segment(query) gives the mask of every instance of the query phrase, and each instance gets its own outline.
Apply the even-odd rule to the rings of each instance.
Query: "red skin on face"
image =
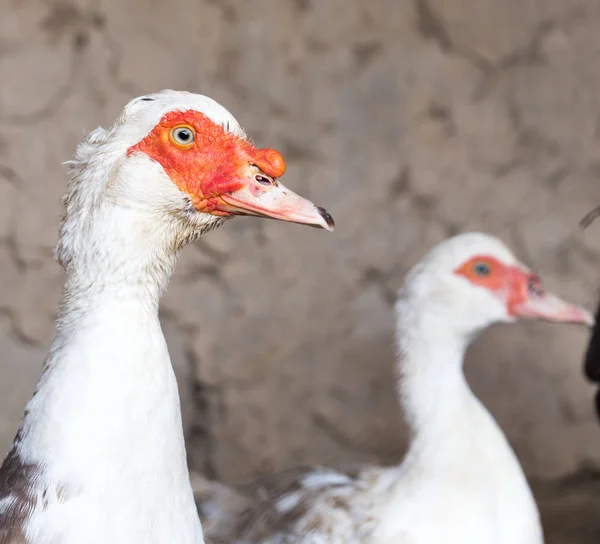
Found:
[[[516,316],[516,308],[527,301],[529,297],[530,283],[538,290],[543,291],[538,277],[534,274],[528,273],[515,266],[507,266],[494,258],[486,255],[479,255],[471,258],[456,269],[454,273],[465,278],[473,284],[486,288],[506,299],[507,311],[509,315]],[[487,265],[490,271],[486,276],[481,276],[476,273],[475,266],[480,263]]]
[[[175,111],[167,113],[144,139],[127,150],[128,157],[136,152],[142,152],[160,164],[179,189],[190,197],[197,210],[214,213],[218,215],[231,215],[227,212],[216,210],[220,195],[237,191],[247,184],[250,174],[249,167],[255,165],[268,176],[278,178],[285,172],[286,164],[280,153],[273,149],[257,149],[248,141],[228,132],[201,113],[193,110],[183,111]],[[171,136],[172,129],[182,125],[192,130],[196,139],[190,146],[183,146],[174,141]]]

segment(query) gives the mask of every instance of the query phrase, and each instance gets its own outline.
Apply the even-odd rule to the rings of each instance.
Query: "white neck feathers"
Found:
[[[469,339],[455,331],[445,323],[445,317],[434,312],[424,312],[422,308],[415,308],[410,300],[399,299],[396,307],[397,315],[397,363],[398,391],[408,424],[414,436],[438,432],[438,427],[460,415],[473,397],[465,378],[462,367],[465,352],[469,344]]]
[[[161,541],[203,542],[189,479],[177,385],[158,317],[159,298],[172,273],[180,248],[191,236],[185,232],[179,240],[173,231],[176,225],[168,220],[153,221],[148,209],[124,206],[109,196],[79,219],[73,232],[65,231],[59,251],[66,266],[67,276],[57,322],[57,330],[36,392],[28,404],[16,448],[22,462],[43,467],[40,485],[63,489],[63,496],[74,499],[56,516],[57,521],[81,515],[71,510],[77,504],[111,520],[111,531],[99,533],[107,541],[112,541],[114,532],[131,531],[131,541],[140,541],[140,531],[152,531],[151,540],[160,534]],[[89,531],[89,525],[74,521],[76,526]],[[32,527],[41,519],[33,516]],[[173,533],[161,534],[173,527]]]

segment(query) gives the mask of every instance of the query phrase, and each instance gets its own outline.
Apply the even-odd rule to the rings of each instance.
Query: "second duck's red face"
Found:
[[[161,165],[166,173],[181,191],[189,197],[197,211],[219,216],[242,215],[256,215],[317,226],[333,230],[333,220],[328,213],[286,188],[277,179],[285,172],[286,166],[282,155],[274,149],[258,149],[247,140],[229,132],[198,111],[190,110],[168,112],[146,137],[128,150],[128,156],[137,152],[143,153]]]
[[[571,304],[548,292],[543,288],[540,278],[535,274],[526,269],[516,265],[508,265],[491,256],[485,255],[475,255],[466,261],[454,270],[454,274],[464,278],[474,285],[488,290],[505,302],[508,316],[518,318],[542,319],[553,321],[591,324],[589,313],[577,306]]]

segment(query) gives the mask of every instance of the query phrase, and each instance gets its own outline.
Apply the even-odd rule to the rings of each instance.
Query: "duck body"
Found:
[[[286,165],[277,151],[254,148],[229,112],[207,97],[184,92],[164,91],[132,99],[110,130],[95,129],[77,149],[56,252],[57,261],[66,269],[66,280],[56,322],[56,331],[37,389],[27,405],[18,434],[0,470],[0,544],[101,544],[121,542],[132,544],[197,544],[205,542],[189,479],[177,384],[158,316],[159,302],[182,248],[234,215],[248,214],[333,228],[331,216],[277,182]]]
[[[238,544],[256,542],[275,544],[299,543],[426,544],[441,542],[452,544],[508,544],[543,544],[543,535],[536,504],[517,458],[497,423],[464,382],[457,377],[460,395],[455,388],[452,395],[434,397],[442,410],[437,421],[413,439],[408,453],[400,466],[387,468],[369,467],[346,473],[323,469],[302,475],[290,489],[269,500],[269,514],[254,512],[253,521],[269,515],[268,528],[284,525],[285,531],[264,538],[251,532],[237,540]]]
[[[543,538],[537,507],[518,460],[503,434],[487,411],[474,397],[467,401],[469,416],[462,419],[450,432],[462,432],[460,443],[453,443],[451,435],[442,445],[414,445],[400,469],[392,469],[382,478],[395,479],[395,491],[381,509],[380,522],[370,542],[392,543],[399,542],[422,544],[439,541],[454,544],[498,543],[542,544]],[[403,471],[399,478],[396,470]]]
[[[442,542],[450,544],[542,544],[544,540],[537,506],[516,455],[495,420],[470,389],[462,370],[465,351],[481,330],[496,322],[511,323],[523,317],[589,324],[594,323],[590,313],[545,291],[536,275],[518,261],[499,239],[480,233],[467,233],[444,241],[430,251],[408,274],[396,303],[397,353],[396,369],[398,398],[411,432],[409,451],[400,465],[393,467],[364,467],[347,472],[322,469],[306,473],[271,490],[261,488],[255,497],[263,497],[256,507],[250,498],[244,512],[221,518],[222,533],[211,527],[210,534],[218,535],[222,542],[277,544],[295,543],[427,544]],[[200,500],[200,513],[211,509]]]
[[[394,484],[380,516],[382,521],[375,534],[373,542],[392,542],[404,533],[409,543],[422,544],[437,540],[452,543],[492,543],[539,544],[543,542],[543,534],[536,505],[523,471],[513,450],[494,418],[472,392],[462,371],[464,355],[473,337],[471,331],[457,320],[455,329],[444,322],[446,317],[432,305],[429,313],[425,309],[414,312],[414,301],[401,295],[397,303],[397,319],[400,369],[399,392],[412,432],[411,445],[400,468],[386,471]],[[430,331],[437,331],[432,340]]]

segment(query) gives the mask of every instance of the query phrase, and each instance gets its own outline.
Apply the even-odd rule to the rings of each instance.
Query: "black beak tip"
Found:
[[[317,206],[317,209],[319,213],[326,223],[332,231],[335,227],[335,222],[331,214],[324,209],[323,207]]]

